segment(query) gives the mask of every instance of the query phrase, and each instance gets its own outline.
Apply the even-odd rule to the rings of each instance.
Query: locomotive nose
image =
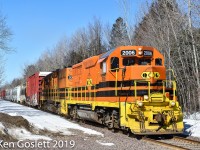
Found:
[[[160,80],[160,73],[159,69],[158,69],[155,67],[149,67],[145,69],[144,69],[141,75],[142,79],[145,79],[146,81],[150,81],[151,83],[155,83],[159,78]]]

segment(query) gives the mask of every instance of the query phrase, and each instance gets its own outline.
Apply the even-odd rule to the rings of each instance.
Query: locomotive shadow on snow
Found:
[[[191,135],[191,131],[187,132],[189,131],[185,131],[191,127],[193,126],[189,124],[188,125],[185,121],[184,123],[184,131],[183,135],[186,136],[186,137]]]

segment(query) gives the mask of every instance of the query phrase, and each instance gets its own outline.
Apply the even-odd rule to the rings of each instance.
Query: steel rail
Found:
[[[178,146],[171,144],[159,141],[157,141],[157,140],[145,137],[141,139],[143,140],[154,143],[158,144],[162,146],[163,146],[177,150],[188,150],[188,148],[184,148],[180,146]]]
[[[199,144],[200,146],[200,141],[193,140],[184,138],[183,137],[175,136],[173,138],[174,140],[178,140],[185,141],[185,142]]]

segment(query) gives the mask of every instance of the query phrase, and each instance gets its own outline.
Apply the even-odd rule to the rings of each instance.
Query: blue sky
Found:
[[[3,14],[7,17],[7,24],[11,29],[13,33],[13,39],[10,44],[16,51],[6,55],[5,76],[5,81],[9,82],[16,78],[21,76],[23,72],[23,68],[24,64],[29,64],[35,62],[43,52],[48,48],[52,47],[64,36],[70,37],[75,31],[82,27],[87,26],[89,22],[91,22],[94,17],[100,18],[103,23],[108,23],[113,24],[118,17],[123,15],[122,9],[119,5],[119,0],[0,0],[0,9]],[[138,12],[141,7],[142,3],[144,4],[144,0],[131,0],[131,16],[135,16]]]

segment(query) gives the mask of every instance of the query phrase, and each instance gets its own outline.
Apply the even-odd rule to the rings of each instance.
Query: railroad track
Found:
[[[172,137],[174,138],[168,139],[158,139],[146,137],[142,138],[142,140],[144,140],[148,142],[150,142],[161,145],[162,146],[172,149],[179,150],[200,150],[200,142],[198,141],[193,140],[177,136]]]

